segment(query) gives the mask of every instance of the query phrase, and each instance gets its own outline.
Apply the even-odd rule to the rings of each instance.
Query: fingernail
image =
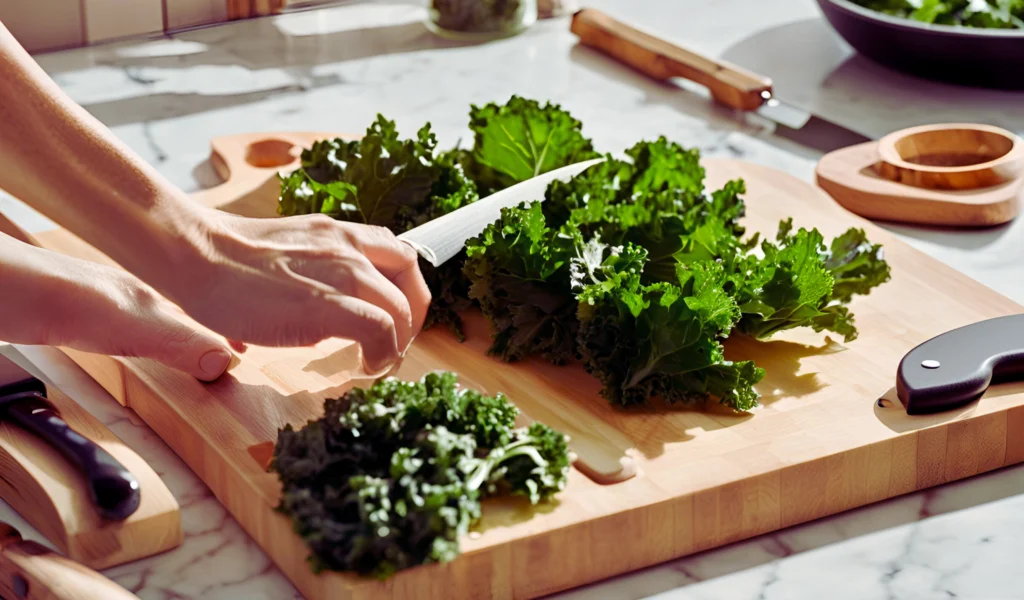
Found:
[[[231,360],[231,354],[224,350],[215,350],[206,353],[200,359],[199,363],[202,370],[206,375],[212,378],[219,377],[227,368]]]

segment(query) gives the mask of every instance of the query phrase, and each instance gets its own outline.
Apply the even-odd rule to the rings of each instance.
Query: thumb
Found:
[[[137,318],[131,320],[127,330],[120,336],[127,355],[154,359],[168,366],[187,373],[203,381],[213,381],[224,373],[231,361],[232,355],[226,343],[211,335],[178,320],[157,304]]]

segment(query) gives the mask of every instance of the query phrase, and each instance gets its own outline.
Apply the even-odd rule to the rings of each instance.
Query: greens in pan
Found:
[[[925,23],[982,28],[1011,29],[1024,29],[1024,0],[852,0],[855,4],[890,15],[911,19]]]

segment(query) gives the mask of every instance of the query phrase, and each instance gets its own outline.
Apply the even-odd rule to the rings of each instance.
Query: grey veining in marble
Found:
[[[770,125],[715,108],[701,94],[652,82],[577,46],[565,19],[542,22],[522,36],[478,46],[460,45],[431,36],[421,23],[425,12],[418,2],[371,2],[199,29],[164,39],[122,43],[40,56],[40,63],[68,93],[173,182],[190,192],[218,183],[206,160],[210,137],[242,132],[282,130],[362,131],[378,112],[396,120],[404,134],[431,120],[443,144],[453,144],[467,134],[467,105],[505,99],[512,93],[562,103],[578,117],[601,150],[618,151],[640,139],[663,134],[712,156],[728,156],[769,165],[811,182],[817,154],[772,137]],[[827,598],[834,600],[1024,599],[1019,565],[1024,552],[1024,468],[1012,468],[890,501],[557,595],[560,600],[654,598],[683,600]],[[774,78],[778,95],[871,136],[930,121],[981,121],[1024,133],[1024,95],[951,87],[897,74],[856,56],[828,28],[811,0],[596,0],[586,3]],[[182,505],[186,539],[181,549],[109,571],[109,575],[143,599],[289,600],[299,595],[187,468],[145,425],[134,419],[57,351],[24,347],[24,356],[106,423],[159,471]],[[911,244],[1024,303],[1022,221],[977,233],[891,227]],[[0,197],[0,210],[33,231],[48,229],[49,223],[10,199]],[[41,539],[4,505],[0,517]]]

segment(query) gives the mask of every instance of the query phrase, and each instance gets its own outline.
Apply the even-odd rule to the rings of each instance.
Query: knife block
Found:
[[[99,516],[90,500],[85,480],[60,454],[41,439],[15,425],[0,420],[0,497],[43,535],[61,552],[76,561],[97,570],[104,569],[160,553],[179,546],[183,538],[178,504],[161,479],[148,464],[101,423],[75,402],[51,386],[47,386],[48,399],[72,428],[104,448],[134,474],[140,483],[141,505],[129,518],[121,522],[106,521]]]

